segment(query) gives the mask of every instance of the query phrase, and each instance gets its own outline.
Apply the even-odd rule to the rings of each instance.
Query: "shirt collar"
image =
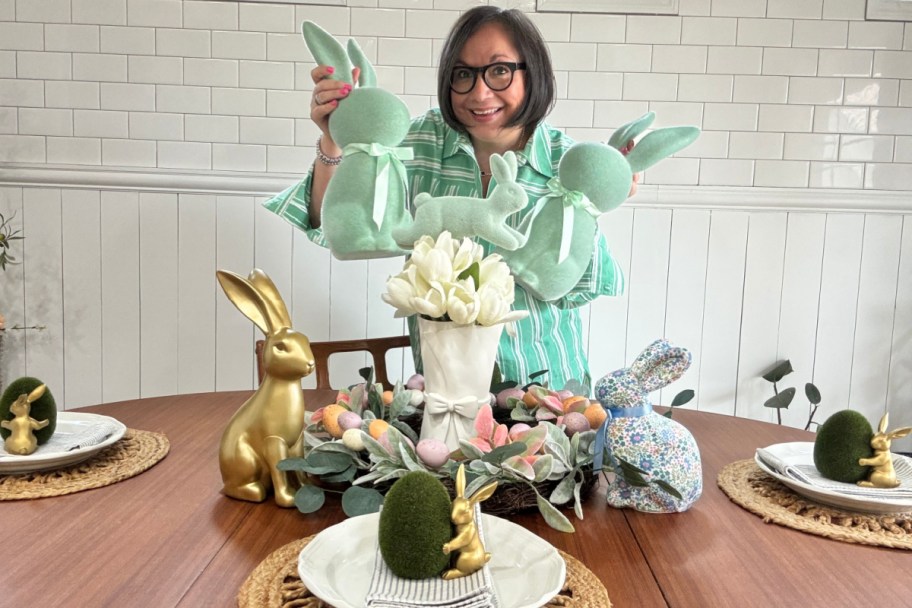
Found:
[[[548,178],[554,177],[555,173],[551,160],[551,148],[547,133],[549,128],[543,123],[539,123],[530,139],[522,151],[517,152],[517,159],[520,167],[528,163],[534,170]],[[470,139],[467,134],[452,129],[448,129],[444,139],[444,159],[461,151],[474,157],[474,150]]]

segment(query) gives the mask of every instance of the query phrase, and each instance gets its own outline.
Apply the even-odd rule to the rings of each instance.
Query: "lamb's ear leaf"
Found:
[[[340,42],[314,22],[305,20],[302,24],[302,34],[308,48],[317,64],[334,67],[334,73],[329,77],[353,85],[352,76],[353,66],[345,49]]]
[[[347,44],[348,54],[353,65],[360,68],[359,83],[360,87],[377,87],[377,81],[376,73],[372,65],[355,39],[349,39]]]
[[[613,133],[608,142],[609,145],[619,150],[627,145],[630,140],[637,137],[651,125],[655,118],[655,112],[648,112],[635,120],[625,124]]]
[[[626,156],[634,173],[640,172],[693,143],[700,134],[700,129],[693,126],[679,126],[659,129],[644,136],[640,142],[636,144],[632,151]]]

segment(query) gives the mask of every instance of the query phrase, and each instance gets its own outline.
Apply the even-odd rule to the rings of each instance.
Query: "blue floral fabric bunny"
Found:
[[[617,370],[601,378],[595,385],[595,396],[610,415],[599,433],[613,458],[617,479],[607,489],[607,502],[616,508],[631,507],[639,511],[664,513],[686,511],[702,494],[702,466],[698,447],[691,433],[676,421],[654,412],[648,397],[649,393],[670,384],[682,376],[690,366],[692,358],[690,352],[661,339],[652,343],[638,356],[630,367]],[[680,499],[651,484],[645,487],[634,487],[623,480],[617,457],[647,472],[653,480],[663,480],[682,494]],[[602,453],[597,440],[597,457]]]

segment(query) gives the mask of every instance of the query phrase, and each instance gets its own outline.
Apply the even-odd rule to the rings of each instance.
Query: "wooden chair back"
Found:
[[[356,352],[365,351],[370,353],[373,361],[375,382],[381,383],[385,390],[392,390],[394,385],[388,377],[385,358],[388,351],[399,348],[406,348],[410,346],[409,335],[388,337],[338,341],[311,342],[310,346],[315,359],[316,389],[330,389],[328,361],[331,354],[345,352]],[[258,382],[262,383],[265,373],[263,357],[264,340],[257,340],[256,345],[256,353]]]

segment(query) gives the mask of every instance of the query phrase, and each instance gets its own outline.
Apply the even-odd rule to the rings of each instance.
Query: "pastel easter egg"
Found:
[[[342,438],[343,430],[338,421],[341,414],[348,411],[340,405],[332,404],[324,408],[322,422],[325,429],[333,438]]]
[[[410,391],[409,404],[415,407],[419,406],[424,400],[424,393],[420,390],[415,389]]]
[[[513,398],[520,400],[522,400],[525,393],[521,388],[517,387],[502,389],[496,396],[496,406],[503,408],[508,408],[509,407],[508,399]]]
[[[360,429],[362,422],[361,416],[354,412],[350,411],[347,411],[340,414],[337,419],[338,424],[344,432],[351,429]]]
[[[446,444],[440,440],[431,438],[419,441],[416,448],[416,452],[420,460],[424,463],[433,468],[438,468],[445,464],[449,458],[450,451]]]
[[[563,415],[563,423],[565,427],[565,432],[568,436],[572,436],[577,433],[590,430],[590,424],[586,416],[578,412],[571,412]]]
[[[345,431],[342,436],[342,441],[345,446],[351,450],[359,452],[365,449],[365,446],[362,437],[361,432],[359,428],[352,428]]]
[[[379,419],[375,419],[370,422],[368,429],[368,432],[373,439],[378,440],[381,434],[385,433],[389,426],[389,425],[385,420]]]
[[[523,423],[518,423],[510,427],[509,434],[511,440],[515,441],[519,440],[522,435],[531,429],[530,425]]]
[[[409,389],[423,391],[425,388],[425,380],[423,375],[415,373],[405,382],[405,387]]]

